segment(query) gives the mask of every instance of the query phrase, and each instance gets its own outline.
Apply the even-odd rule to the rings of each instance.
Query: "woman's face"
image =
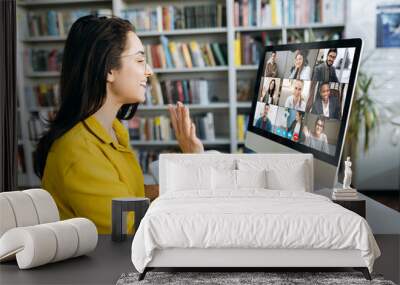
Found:
[[[302,91],[303,85],[301,81],[297,80],[296,79],[294,86],[294,97],[299,98],[300,98]]]
[[[143,46],[140,40],[134,32],[128,32],[127,36],[125,49],[120,56],[120,68],[112,70],[109,75],[112,74],[107,79],[107,81],[110,93],[118,103],[124,104],[141,103],[145,101],[145,93],[146,91],[148,78],[153,74],[151,67],[147,65]]]
[[[302,66],[303,62],[303,56],[301,54],[297,54],[297,56],[295,58],[295,66],[296,68],[300,68]]]
[[[271,81],[269,87],[270,91],[271,90],[275,87],[275,81]]]
[[[324,128],[324,124],[321,120],[317,120],[315,128],[315,132],[319,137],[322,133]]]
[[[296,114],[296,121],[299,122],[301,121],[301,115],[298,111]]]
[[[321,98],[324,102],[328,102],[330,94],[330,89],[328,84],[323,84],[321,87]]]

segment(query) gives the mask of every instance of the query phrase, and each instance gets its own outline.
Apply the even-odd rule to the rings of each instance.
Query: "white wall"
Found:
[[[348,38],[358,37],[363,39],[364,45],[364,50],[362,59],[371,56],[361,69],[374,76],[375,85],[381,86],[371,91],[371,93],[380,106],[380,117],[381,123],[379,128],[379,132],[375,135],[369,151],[365,154],[360,150],[357,162],[357,178],[355,182],[357,188],[366,190],[371,189],[377,190],[384,189],[399,189],[400,185],[400,126],[396,126],[390,122],[393,117],[400,116],[400,48],[376,49],[376,6],[389,3],[399,3],[399,1],[357,0],[349,0],[347,4],[346,26],[345,37]],[[389,107],[391,109],[389,113],[383,106]],[[361,134],[361,143],[363,140],[363,135]]]

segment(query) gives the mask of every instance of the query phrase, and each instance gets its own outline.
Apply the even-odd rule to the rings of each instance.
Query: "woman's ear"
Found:
[[[115,72],[114,70],[110,70],[107,75],[107,82],[111,82],[110,83],[114,82],[115,78]]]

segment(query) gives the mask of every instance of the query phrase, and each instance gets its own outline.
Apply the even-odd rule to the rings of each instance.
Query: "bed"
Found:
[[[334,203],[326,197],[312,193],[313,187],[313,156],[308,154],[289,155],[283,154],[212,154],[208,155],[174,154],[162,154],[160,158],[160,196],[151,204],[136,233],[132,245],[132,261],[135,267],[141,274],[139,279],[143,279],[147,271],[154,268],[213,267],[253,268],[288,267],[349,267],[360,269],[366,278],[370,279],[374,261],[381,254],[366,220],[354,213]]]

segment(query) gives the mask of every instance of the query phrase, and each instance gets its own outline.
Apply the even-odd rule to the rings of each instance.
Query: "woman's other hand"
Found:
[[[204,152],[204,147],[201,141],[196,135],[196,129],[194,123],[191,121],[188,108],[184,106],[180,101],[175,107],[171,105],[168,106],[170,114],[171,122],[177,139],[180,147],[183,153],[200,153]]]

